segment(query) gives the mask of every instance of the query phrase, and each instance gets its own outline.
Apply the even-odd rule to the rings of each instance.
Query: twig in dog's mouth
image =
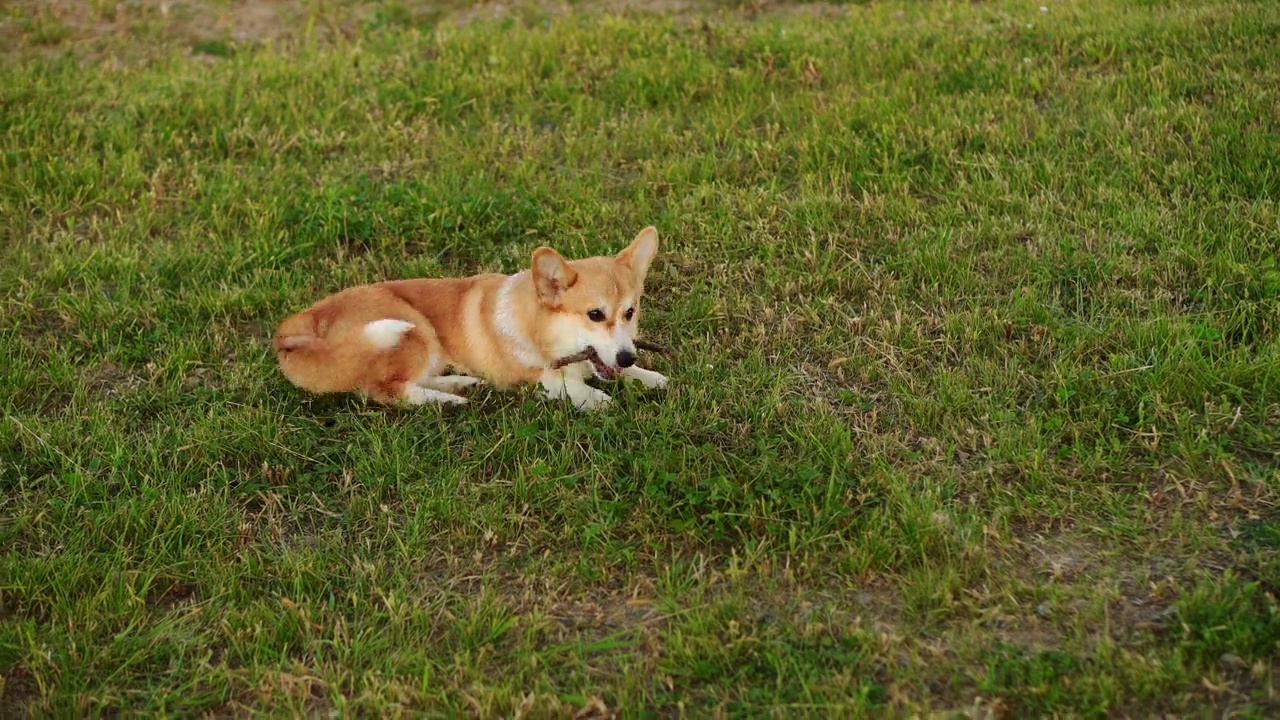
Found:
[[[656,352],[664,354],[668,354],[672,351],[668,348],[659,344],[643,340],[638,339],[633,342],[635,346],[638,350],[642,350]]]
[[[596,373],[604,379],[609,380],[615,379],[621,370],[610,366],[602,360],[593,347],[589,347],[583,351],[560,359],[552,363],[552,369],[559,369],[568,365],[585,360],[590,361]]]
[[[551,369],[559,369],[572,364],[586,360],[590,360],[594,363],[600,361],[594,348],[589,347],[584,351],[555,360],[551,365]]]
[[[556,360],[551,365],[551,369],[560,369],[564,367],[581,361],[588,360],[604,375],[608,377],[614,374],[613,369],[603,362],[593,347],[589,347],[582,351]],[[658,344],[643,340],[635,340],[634,344],[637,349],[667,354],[671,352],[669,348]]]

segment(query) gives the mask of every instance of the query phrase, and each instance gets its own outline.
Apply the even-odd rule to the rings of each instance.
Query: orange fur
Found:
[[[483,274],[465,278],[400,280],[354,287],[328,297],[282,321],[273,340],[281,372],[295,385],[315,393],[358,391],[381,403],[466,402],[452,392],[474,381],[470,377],[442,376],[447,369],[503,387],[540,381],[551,397],[569,396],[581,408],[599,407],[608,397],[582,383],[592,372],[602,377],[629,376],[655,388],[665,386],[665,377],[631,366],[644,278],[657,247],[656,231],[647,227],[626,250],[616,256],[566,261],[547,247],[534,252],[531,269],[515,275]],[[597,366],[588,361],[554,372],[550,363],[591,346],[604,360]]]

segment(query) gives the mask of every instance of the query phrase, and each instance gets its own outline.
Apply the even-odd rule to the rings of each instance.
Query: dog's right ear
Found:
[[[556,251],[547,247],[541,247],[533,253],[532,274],[538,297],[548,307],[555,308],[561,304],[563,292],[573,286],[578,279],[578,275]]]

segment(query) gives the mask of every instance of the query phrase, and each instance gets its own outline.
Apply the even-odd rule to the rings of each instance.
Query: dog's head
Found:
[[[644,280],[657,251],[657,235],[655,227],[646,227],[628,247],[613,257],[596,257],[567,261],[552,249],[541,247],[533,254],[532,275],[539,302],[549,315],[542,334],[546,348],[562,357],[589,350],[595,350],[591,362],[595,374],[603,379],[612,379],[635,362],[635,346]]]

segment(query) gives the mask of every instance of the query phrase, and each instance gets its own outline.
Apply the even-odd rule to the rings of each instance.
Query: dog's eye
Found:
[[[603,311],[599,309],[591,309],[587,314],[590,320],[597,322],[603,322],[606,318],[606,317]]]
[[[626,311],[624,316],[626,321],[631,321],[635,314],[635,308],[633,307]]]

